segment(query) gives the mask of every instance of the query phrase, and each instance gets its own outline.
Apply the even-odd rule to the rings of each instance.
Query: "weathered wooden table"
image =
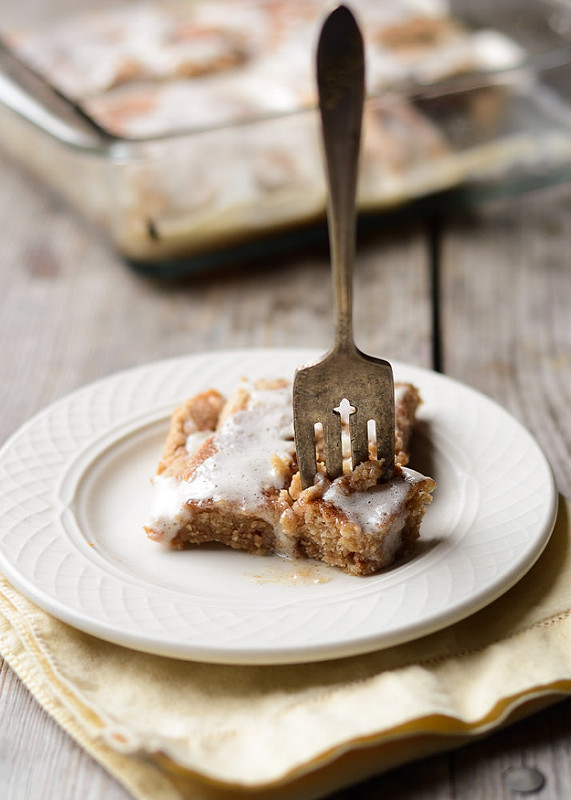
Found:
[[[168,285],[145,280],[125,265],[90,228],[45,188],[4,159],[0,163],[0,218],[3,224],[0,245],[0,384],[2,388],[1,441],[36,411],[72,389],[124,368],[173,355],[240,346],[328,346],[331,334],[331,298],[328,257],[325,249],[293,253],[260,265],[241,264],[231,271]],[[562,493],[571,497],[571,323],[571,264],[571,186],[563,186],[493,203],[463,216],[405,225],[392,232],[369,233],[359,244],[356,274],[356,338],[365,351],[441,370],[483,391],[504,405],[534,433],[551,460]],[[521,764],[539,769],[546,781],[538,797],[563,800],[571,796],[571,699],[476,744],[375,779],[343,795],[366,798],[512,798],[508,767]],[[127,800],[127,794],[48,717],[5,664],[0,673],[0,796],[12,800]]]
[[[74,388],[124,368],[175,355],[233,347],[312,345],[325,348],[331,339],[331,297],[328,256],[324,248],[290,253],[256,265],[244,263],[223,274],[208,274],[174,285],[155,283],[134,273],[111,251],[99,235],[45,188],[0,155],[0,384],[2,388],[0,442],[38,410]],[[565,185],[490,204],[465,214],[403,225],[392,231],[370,232],[360,240],[357,262],[355,296],[357,342],[366,352],[440,370],[486,393],[507,408],[533,432],[550,459],[562,493],[571,498],[571,206],[571,186]],[[522,766],[539,770],[545,781],[535,795],[543,800],[567,800],[571,795],[571,704],[570,699],[475,744],[371,780],[337,797],[370,798],[491,800],[518,796],[508,768]],[[4,663],[0,671],[0,797],[13,800],[127,800],[128,794],[53,722]]]

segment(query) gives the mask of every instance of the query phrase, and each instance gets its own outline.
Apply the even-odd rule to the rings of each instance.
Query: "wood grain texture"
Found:
[[[441,288],[442,347],[444,370],[489,395],[510,410],[536,437],[549,457],[561,491],[571,497],[571,322],[571,267],[568,254],[571,247],[571,192],[568,185],[493,204],[465,219],[450,223],[444,228],[441,245]]]
[[[70,800],[104,800],[126,800],[128,796],[121,786],[60,728],[42,709],[15,675],[6,665],[0,666],[0,795],[7,800],[31,800],[35,798]]]

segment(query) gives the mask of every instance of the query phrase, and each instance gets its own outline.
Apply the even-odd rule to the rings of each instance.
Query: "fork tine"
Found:
[[[391,409],[385,409],[386,415],[379,409],[376,414],[372,417],[375,421],[377,457],[378,460],[384,459],[384,464],[383,471],[389,476],[394,471],[395,453],[395,437],[393,424],[388,425],[386,417],[390,419],[394,419],[394,407]]]
[[[325,459],[326,467],[328,475],[332,480],[342,475],[343,471],[342,434],[341,418],[339,414],[332,411],[326,417],[323,425],[324,431]]]
[[[302,413],[296,413],[296,408],[294,404],[294,425],[296,449],[298,465],[302,486],[305,490],[314,483],[317,470],[315,438],[315,428],[313,422]]]
[[[359,464],[368,460],[369,454],[368,423],[368,414],[364,413],[357,408],[356,412],[352,414],[349,421],[350,429],[351,446],[352,470]]]

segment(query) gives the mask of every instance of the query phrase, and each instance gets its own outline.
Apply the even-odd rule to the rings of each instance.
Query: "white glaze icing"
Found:
[[[150,527],[162,533],[166,541],[170,541],[188,518],[186,503],[225,500],[243,511],[263,517],[266,490],[284,488],[284,479],[275,466],[275,457],[290,462],[295,451],[291,405],[291,387],[268,390],[260,390],[245,382],[250,397],[248,407],[229,416],[216,434],[214,453],[197,466],[191,481],[186,482],[160,475],[154,478],[154,500],[151,514],[152,520]],[[201,437],[193,434],[187,439],[187,448],[192,455]],[[275,515],[269,512],[273,524]]]
[[[208,438],[212,436],[212,431],[208,430],[203,431],[196,431],[192,433],[187,437],[185,445],[188,454],[193,455],[202,445]]]
[[[397,405],[402,402],[408,390],[406,384],[397,384],[395,387],[395,404]]]
[[[342,492],[338,481],[333,482],[323,497],[324,501],[342,511],[350,521],[356,523],[366,532],[371,533],[390,524],[395,525],[391,522],[395,517],[396,527],[399,533],[405,523],[404,510],[404,505],[411,488],[425,479],[423,475],[408,468],[403,468],[402,473],[386,483],[377,485],[366,491],[347,494]]]
[[[154,477],[153,482],[152,500],[150,514],[149,526],[158,536],[163,543],[170,543],[179,531],[188,521],[188,511],[185,505],[185,499],[187,484],[177,478],[161,474]]]
[[[245,510],[254,510],[263,502],[264,491],[270,488],[283,489],[283,479],[276,471],[272,463],[273,455],[290,460],[295,451],[291,413],[291,388],[268,390],[257,390],[248,385],[250,397],[247,409],[238,411],[228,417],[216,435],[216,452],[197,468],[187,490],[187,499],[199,502],[209,499],[218,500],[225,499]]]

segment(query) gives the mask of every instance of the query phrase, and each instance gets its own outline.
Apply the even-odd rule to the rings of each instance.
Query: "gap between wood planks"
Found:
[[[433,370],[440,373],[444,372],[444,366],[442,340],[441,295],[441,283],[440,279],[441,261],[441,249],[442,221],[440,217],[433,217],[428,220],[427,225],[428,254],[430,275],[431,323],[431,336],[432,346],[431,357]]]

